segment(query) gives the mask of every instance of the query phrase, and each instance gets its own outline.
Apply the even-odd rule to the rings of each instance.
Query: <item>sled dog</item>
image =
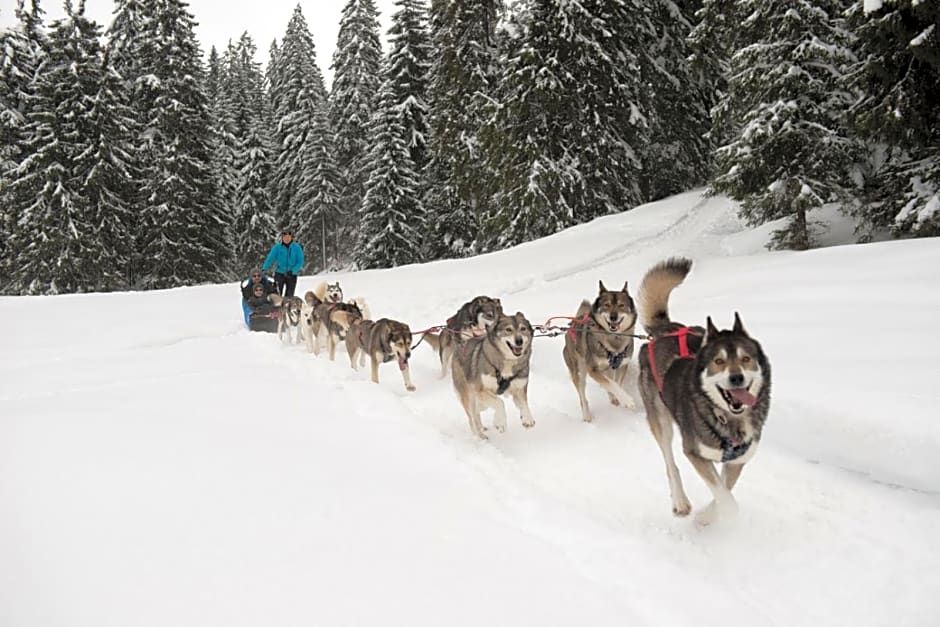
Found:
[[[300,325],[301,319],[301,311],[304,301],[297,297],[290,297],[284,298],[277,294],[268,294],[268,301],[275,305],[278,309],[278,339],[282,341],[285,334],[289,343],[292,330],[296,328],[296,343],[300,343],[302,338]]]
[[[737,512],[737,504],[731,493],[745,464],[755,455],[768,414],[771,388],[771,368],[759,342],[747,333],[737,312],[731,330],[718,330],[709,316],[704,327],[687,327],[670,319],[668,305],[670,292],[683,282],[691,268],[691,260],[673,257],[649,269],[642,281],[638,295],[641,322],[652,338],[639,352],[639,386],[650,428],[665,460],[674,516],[687,516],[691,510],[672,451],[673,422],[677,425],[681,436],[683,452],[711,491],[714,500],[696,513],[695,523],[706,526],[719,517]],[[722,463],[721,474],[716,470],[715,463]]]
[[[635,405],[633,398],[624,391],[623,384],[634,349],[634,328],[637,317],[633,300],[629,294],[627,282],[620,291],[608,290],[600,280],[598,294],[593,303],[583,301],[569,330],[565,336],[563,357],[578,395],[584,422],[591,422],[593,418],[585,393],[586,381],[588,375],[606,390],[611,403],[633,409]]]
[[[395,360],[400,369],[405,387],[408,391],[415,391],[416,387],[411,382],[409,361],[411,354],[412,334],[408,324],[384,318],[377,321],[365,319],[354,320],[347,334],[345,342],[351,366],[354,370],[358,369],[357,361],[364,366],[367,354],[371,359],[371,380],[375,383],[379,383],[378,372],[379,364]]]
[[[322,282],[317,285],[313,292],[318,299],[323,302],[337,303],[343,301],[343,292],[340,286],[339,282],[332,283]]]
[[[488,327],[485,335],[465,340],[453,353],[452,378],[456,393],[466,412],[471,431],[479,437],[486,439],[480,415],[483,409],[495,409],[494,425],[499,432],[505,431],[507,424],[505,405],[500,396],[508,392],[521,413],[522,425],[527,428],[534,426],[535,422],[528,404],[527,391],[531,353],[532,328],[529,322],[520,311],[513,316],[500,315],[494,324]]]
[[[440,335],[427,333],[425,338],[434,351],[438,353],[441,365],[441,378],[445,377],[452,360],[456,347],[464,343],[467,339],[485,335],[487,331],[503,313],[500,299],[481,295],[462,305],[455,315],[448,320],[445,328]]]
[[[314,334],[313,345],[313,353],[320,354],[320,341],[326,341],[330,360],[334,361],[336,345],[340,342],[345,340],[348,330],[354,321],[363,319],[362,311],[354,304],[339,302],[334,303],[328,302],[322,302],[314,307],[314,315],[315,319],[313,327]]]

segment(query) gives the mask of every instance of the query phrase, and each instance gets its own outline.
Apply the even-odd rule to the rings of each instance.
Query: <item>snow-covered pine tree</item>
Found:
[[[210,173],[212,189],[212,213],[234,218],[225,225],[224,240],[234,243],[237,237],[234,228],[236,221],[236,191],[239,186],[239,170],[237,162],[240,149],[235,120],[234,102],[231,95],[239,88],[233,84],[232,68],[234,47],[230,41],[226,52],[220,56],[214,46],[210,51],[206,81],[206,88],[210,125],[209,131],[210,163]],[[219,268],[226,279],[234,280],[240,276],[232,267]],[[238,251],[233,248],[232,253],[237,257]]]
[[[140,0],[136,37],[122,32],[122,40],[134,40],[137,48],[137,62],[132,65],[134,90],[132,102],[142,126],[141,164],[143,204],[137,234],[136,251],[139,255],[135,266],[137,287],[163,288],[222,279],[231,245],[226,240],[226,227],[232,218],[220,212],[213,200],[209,104],[204,90],[205,73],[194,31],[194,21],[183,0]]]
[[[878,228],[889,228],[897,235],[932,236],[940,235],[940,106],[940,3],[914,0],[887,0],[883,2],[854,3],[848,13],[849,22],[857,39],[856,49],[858,60],[849,74],[849,85],[862,94],[852,111],[857,130],[878,158],[868,169],[870,173],[866,182],[867,196],[857,212],[863,230],[870,232]]]
[[[848,92],[839,88],[839,82],[851,56],[841,18],[841,0],[745,0],[741,9],[749,16],[738,25],[739,47],[732,56],[729,86],[737,132],[730,143],[717,149],[718,173],[712,187],[742,201],[742,215],[751,225],[786,217],[786,224],[774,234],[772,245],[779,248],[807,249],[813,242],[807,211],[835,199],[845,180],[854,145],[847,137],[843,122],[844,113],[852,101]]]
[[[340,263],[339,257],[343,250],[337,237],[339,232],[340,177],[334,157],[335,143],[334,134],[329,122],[329,105],[325,101],[317,108],[314,124],[313,140],[309,147],[309,163],[314,164],[315,169],[311,177],[306,178],[302,186],[298,191],[298,201],[301,206],[308,208],[304,215],[305,222],[302,226],[305,232],[310,233],[310,239],[305,246],[308,253],[305,257],[311,264],[318,263],[322,272]]]
[[[433,56],[431,61],[428,96],[429,116],[428,164],[425,177],[428,185],[425,201],[429,216],[429,235],[427,239],[427,251],[432,258],[468,256],[480,251],[482,243],[478,241],[482,219],[489,207],[491,173],[484,170],[479,135],[484,122],[485,104],[492,99],[497,64],[496,27],[504,9],[502,0],[480,0],[476,2],[453,2],[446,0],[430,0],[429,28]]]
[[[264,81],[259,64],[255,60],[256,48],[249,34],[244,33],[230,50],[223,90],[229,111],[236,148],[234,154],[235,188],[233,192],[233,219],[232,235],[236,262],[232,273],[241,277],[250,268],[259,264],[266,253],[272,235],[277,232],[277,224],[273,214],[273,204],[269,194],[272,166],[267,138],[268,133],[265,112],[263,85]]]
[[[18,0],[15,12],[18,24],[0,34],[0,276],[8,277],[13,268],[15,259],[14,226],[19,216],[15,213],[17,204],[9,195],[10,180],[16,176],[15,169],[28,156],[23,150],[26,140],[25,129],[28,123],[27,116],[36,101],[34,80],[38,69],[46,54],[47,38],[42,26],[43,11],[38,0],[31,0],[28,9],[25,0]],[[0,293],[16,293],[16,287],[9,281],[3,281],[0,287]]]
[[[707,75],[693,69],[688,59],[691,53],[688,38],[693,26],[680,3],[669,0],[651,0],[647,3],[653,36],[650,47],[642,47],[640,55],[644,88],[641,93],[646,95],[650,141],[641,147],[642,173],[640,184],[644,201],[656,200],[703,184],[708,174],[712,148],[706,137],[710,127],[709,111],[714,99],[712,82]]]
[[[115,82],[104,72],[99,41],[100,27],[84,17],[84,1],[75,9],[70,0],[65,1],[66,17],[53,23],[46,55],[35,76],[35,101],[27,118],[25,149],[28,155],[20,164],[9,187],[18,217],[11,240],[16,261],[8,278],[16,290],[26,293],[66,293],[122,287],[123,280],[127,208],[122,194],[123,180],[111,178],[120,172],[123,156],[114,141],[118,133],[118,111],[110,90]]]
[[[277,232],[277,224],[274,218],[273,203],[268,192],[271,178],[271,160],[267,152],[263,123],[259,120],[257,124],[249,130],[245,141],[241,145],[239,157],[239,186],[236,191],[236,199],[233,229],[233,245],[235,257],[235,271],[244,274],[248,269],[258,266],[268,252],[273,234]]]
[[[695,2],[687,2],[689,10],[684,15],[695,14],[695,24],[689,36],[688,42],[691,47],[689,58],[693,71],[709,89],[707,93],[710,98],[710,128],[707,138],[712,147],[722,146],[730,142],[734,132],[731,100],[728,94],[728,77],[730,73],[731,57],[737,46],[740,25],[747,16],[739,0],[702,0],[697,8]]]
[[[273,100],[277,107],[274,113],[277,125],[278,152],[276,156],[272,193],[276,209],[276,217],[284,227],[289,226],[294,229],[295,240],[306,246],[318,233],[308,231],[310,208],[303,205],[298,196],[299,190],[308,184],[314,173],[315,164],[308,160],[314,140],[314,123],[317,109],[327,98],[322,74],[316,63],[316,53],[313,39],[299,5],[294,10],[276,60],[277,81],[271,85]]]
[[[392,67],[386,64],[384,77],[377,104],[378,108],[369,130],[374,143],[368,158],[365,170],[369,175],[360,216],[355,258],[358,268],[387,268],[421,261],[422,235],[425,224],[424,210],[418,191],[418,179],[410,153],[396,91],[393,86]]]
[[[431,52],[428,28],[428,14],[424,0],[396,0],[395,5],[399,8],[392,16],[392,25],[388,33],[389,49],[387,72],[400,112],[411,157],[417,172],[422,173],[427,163],[428,113],[427,97]]]
[[[372,141],[368,134],[369,124],[375,109],[374,101],[380,85],[382,51],[380,41],[378,14],[374,0],[347,0],[342,12],[336,46],[332,60],[334,74],[329,98],[330,106],[330,122],[335,134],[336,163],[340,177],[340,218],[343,222],[343,229],[351,237],[355,237],[356,223],[364,198],[365,173],[363,169]]]
[[[645,143],[645,117],[639,77],[639,61],[634,51],[645,48],[648,35],[639,6],[632,0],[590,0],[561,4],[550,0],[533,0],[508,58],[502,65],[497,107],[484,135],[489,171],[496,181],[495,210],[486,226],[488,239],[496,246],[504,247],[544,236],[604,214],[629,209],[640,202],[638,148]]]

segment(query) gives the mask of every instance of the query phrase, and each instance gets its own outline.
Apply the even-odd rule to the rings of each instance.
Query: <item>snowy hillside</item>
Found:
[[[536,339],[529,396],[537,426],[525,431],[512,411],[508,431],[482,442],[473,437],[448,380],[439,379],[437,357],[424,344],[416,349],[411,372],[418,392],[405,392],[396,368],[384,366],[378,387],[339,354],[335,363],[244,329],[235,285],[141,293],[0,299],[0,626],[57,627],[348,625],[511,626],[937,625],[940,618],[940,426],[938,415],[940,368],[940,247],[936,239],[834,247],[803,253],[766,253],[761,246],[767,232],[744,230],[727,200],[688,193],[505,251],[471,259],[336,276],[349,296],[366,296],[374,315],[402,319],[416,329],[441,323],[472,295],[489,294],[538,323],[554,315],[572,315],[581,299],[595,296],[598,279],[635,290],[646,268],[665,257],[682,253],[696,261],[689,279],[674,294],[671,313],[680,321],[730,326],[734,310],[763,345],[774,367],[773,405],[761,447],[735,490],[740,516],[703,530],[672,516],[663,462],[641,412],[612,407],[598,386],[588,387],[597,420],[585,425],[561,356],[561,338]],[[678,461],[695,508],[711,498],[684,458]],[[323,277],[301,277],[297,292],[312,288]],[[634,358],[627,388],[636,398]]]

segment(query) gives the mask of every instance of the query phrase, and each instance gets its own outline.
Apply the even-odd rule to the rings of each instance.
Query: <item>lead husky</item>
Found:
[[[584,422],[592,422],[592,416],[585,393],[587,375],[596,381],[607,391],[611,403],[633,409],[635,405],[634,399],[623,390],[623,383],[634,348],[633,332],[637,316],[633,301],[628,292],[627,282],[620,291],[608,290],[600,280],[598,297],[593,302],[583,301],[576,314],[577,318],[566,335],[562,354],[579,397]]]
[[[481,295],[463,304],[454,316],[447,320],[446,326],[440,335],[428,333],[424,335],[428,343],[439,355],[441,366],[441,378],[445,377],[452,360],[455,350],[470,338],[483,336],[503,313],[500,299]]]
[[[535,422],[528,405],[527,390],[531,353],[532,327],[521,312],[513,316],[500,316],[494,324],[488,328],[486,335],[469,339],[454,352],[452,367],[452,376],[454,387],[467,415],[472,432],[481,438],[486,439],[480,416],[482,409],[491,408],[495,410],[494,425],[499,432],[505,431],[507,424],[505,406],[500,396],[508,391],[521,413],[522,425],[527,428],[534,426]]]
[[[672,453],[673,420],[678,425],[685,454],[713,494],[714,501],[696,513],[695,522],[701,525],[711,524],[718,516],[736,513],[737,505],[731,493],[745,463],[754,457],[769,410],[771,382],[770,365],[759,343],[748,335],[736,312],[732,330],[717,330],[709,316],[705,327],[687,327],[669,320],[668,303],[670,292],[682,283],[691,268],[691,260],[674,258],[660,263],[648,271],[640,286],[639,298],[642,323],[653,339],[642,347],[639,356],[639,386],[650,428],[662,452],[666,464],[674,516],[687,516],[692,509]],[[723,463],[721,474],[716,471],[715,462]]]
[[[371,380],[375,383],[379,383],[378,374],[378,364],[396,360],[400,369],[405,387],[409,391],[417,390],[411,381],[409,361],[411,354],[412,333],[407,324],[384,318],[377,321],[367,320],[357,320],[353,322],[347,334],[345,342],[351,366],[356,371],[358,359],[364,366],[366,354],[371,358]]]

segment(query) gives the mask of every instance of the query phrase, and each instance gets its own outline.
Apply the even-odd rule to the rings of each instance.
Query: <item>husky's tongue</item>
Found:
[[[729,388],[725,391],[736,401],[747,406],[754,406],[757,401],[756,397],[750,393],[746,388]]]

